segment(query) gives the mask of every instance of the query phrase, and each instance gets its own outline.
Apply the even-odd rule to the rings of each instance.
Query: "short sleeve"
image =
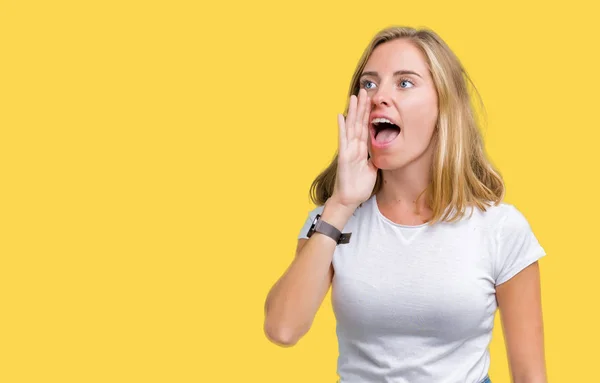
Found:
[[[298,235],[298,239],[303,239],[301,238],[307,239],[307,233],[311,226],[313,221],[317,214],[322,214],[323,210],[324,210],[324,206],[319,206],[309,212],[307,217]]]
[[[498,227],[497,236],[497,249],[495,261],[495,284],[499,285],[509,280],[526,267],[532,264],[539,259],[546,255],[545,249],[541,246],[533,232],[529,223],[522,213],[518,209],[512,205],[506,204],[506,213]]]

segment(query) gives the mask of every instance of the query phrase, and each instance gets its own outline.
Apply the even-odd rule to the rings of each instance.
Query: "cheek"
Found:
[[[420,139],[429,140],[434,131],[438,116],[437,99],[429,94],[428,96],[416,97],[405,104],[403,115],[404,122],[407,128],[406,132],[408,135]]]

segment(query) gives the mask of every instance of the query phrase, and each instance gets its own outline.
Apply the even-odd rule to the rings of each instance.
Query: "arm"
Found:
[[[513,383],[547,383],[544,350],[544,343],[539,265],[536,261],[509,280],[497,286],[496,291],[505,341]]]
[[[332,264],[333,257],[337,244],[332,238],[317,232],[307,240],[299,240],[296,256],[286,271],[270,290],[265,303],[265,317],[264,330],[268,338],[275,343],[286,346],[293,345],[308,331],[321,304],[331,284],[334,272]],[[322,219],[342,231],[357,207],[371,196],[377,177],[377,168],[368,157],[368,124],[371,102],[365,89],[360,89],[358,97],[350,95],[347,118],[338,113],[339,143],[336,172],[332,196],[326,201],[321,215]]]
[[[309,330],[313,320],[331,284],[333,273],[332,259],[336,246],[335,241],[327,236],[317,232],[308,239],[299,239],[295,258],[286,271],[274,285],[269,292],[265,304],[265,312],[264,331],[268,339],[274,343],[283,346],[292,346]],[[325,205],[321,218],[341,231],[353,213],[350,209],[336,203],[330,199]]]

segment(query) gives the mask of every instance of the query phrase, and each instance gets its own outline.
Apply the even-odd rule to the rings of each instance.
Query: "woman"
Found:
[[[300,232],[296,255],[291,265],[270,291],[265,304],[265,334],[277,345],[292,346],[307,332],[331,284],[339,345],[338,372],[341,382],[479,383],[491,381],[488,373],[490,362],[489,349],[496,308],[500,311],[512,376],[515,383],[541,383],[546,381],[538,259],[546,255],[525,218],[514,206],[503,202],[505,190],[502,178],[485,156],[482,141],[473,112],[467,86],[469,78],[453,52],[434,31],[392,26],[378,33],[366,49],[353,76],[345,116],[338,115],[339,152],[329,167],[312,182],[311,195],[318,207],[311,211]]]

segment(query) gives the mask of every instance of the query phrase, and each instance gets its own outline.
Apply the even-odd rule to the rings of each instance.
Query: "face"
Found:
[[[382,44],[375,48],[368,60],[360,78],[360,87],[366,89],[372,103],[369,121],[369,152],[375,165],[381,169],[398,169],[432,155],[432,146],[430,145],[438,115],[438,104],[437,93],[423,53],[411,43],[403,39],[397,39]],[[400,128],[381,129],[389,125],[382,124],[381,118],[389,120]]]

